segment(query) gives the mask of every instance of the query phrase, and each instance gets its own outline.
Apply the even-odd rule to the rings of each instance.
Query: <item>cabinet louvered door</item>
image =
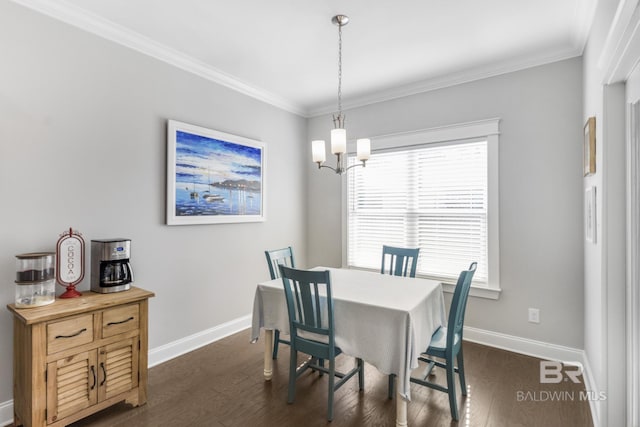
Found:
[[[124,392],[126,392],[138,386],[138,337],[133,338],[122,341],[100,348],[98,357],[99,369],[99,384],[98,397],[99,401],[105,400]]]
[[[47,371],[47,423],[52,423],[93,405],[97,402],[98,379],[97,364],[97,350],[91,350],[49,363]]]

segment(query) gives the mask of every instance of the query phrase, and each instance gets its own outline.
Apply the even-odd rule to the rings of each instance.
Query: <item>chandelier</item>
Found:
[[[323,164],[326,160],[325,140],[316,140],[312,141],[312,157],[314,162],[318,164],[318,169],[323,168],[327,168],[332,170],[337,174],[341,175],[350,169],[356,166],[366,166],[366,162],[370,157],[370,140],[365,138],[357,139],[356,144],[357,160],[362,162],[345,168],[345,159],[347,151],[346,131],[344,127],[345,116],[342,112],[342,27],[349,23],[349,18],[345,15],[337,15],[332,18],[332,23],[338,26],[338,113],[333,115],[334,129],[331,130],[331,152],[337,156],[337,163],[335,168]]]

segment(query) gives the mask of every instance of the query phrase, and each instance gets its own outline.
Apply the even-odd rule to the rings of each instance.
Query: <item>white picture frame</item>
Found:
[[[265,221],[265,177],[266,151],[264,142],[173,120],[168,120],[167,129],[167,190],[166,219],[167,225],[182,225],[256,222]]]

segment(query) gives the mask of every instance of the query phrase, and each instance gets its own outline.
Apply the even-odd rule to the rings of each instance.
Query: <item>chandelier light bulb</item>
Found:
[[[325,140],[313,140],[312,143],[312,153],[313,161],[320,164],[325,162],[326,158],[325,145]]]
[[[331,150],[333,154],[343,154],[347,152],[346,145],[346,130],[341,128],[331,129]]]
[[[370,144],[370,139],[366,138],[357,139],[356,143],[357,147],[357,160],[362,161],[369,160],[371,151]]]

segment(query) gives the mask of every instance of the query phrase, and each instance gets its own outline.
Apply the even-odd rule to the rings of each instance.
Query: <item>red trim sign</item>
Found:
[[[64,286],[74,286],[82,281],[84,277],[84,241],[80,233],[73,231],[70,227],[69,231],[64,233],[57,242],[56,255],[56,279],[58,283]]]

